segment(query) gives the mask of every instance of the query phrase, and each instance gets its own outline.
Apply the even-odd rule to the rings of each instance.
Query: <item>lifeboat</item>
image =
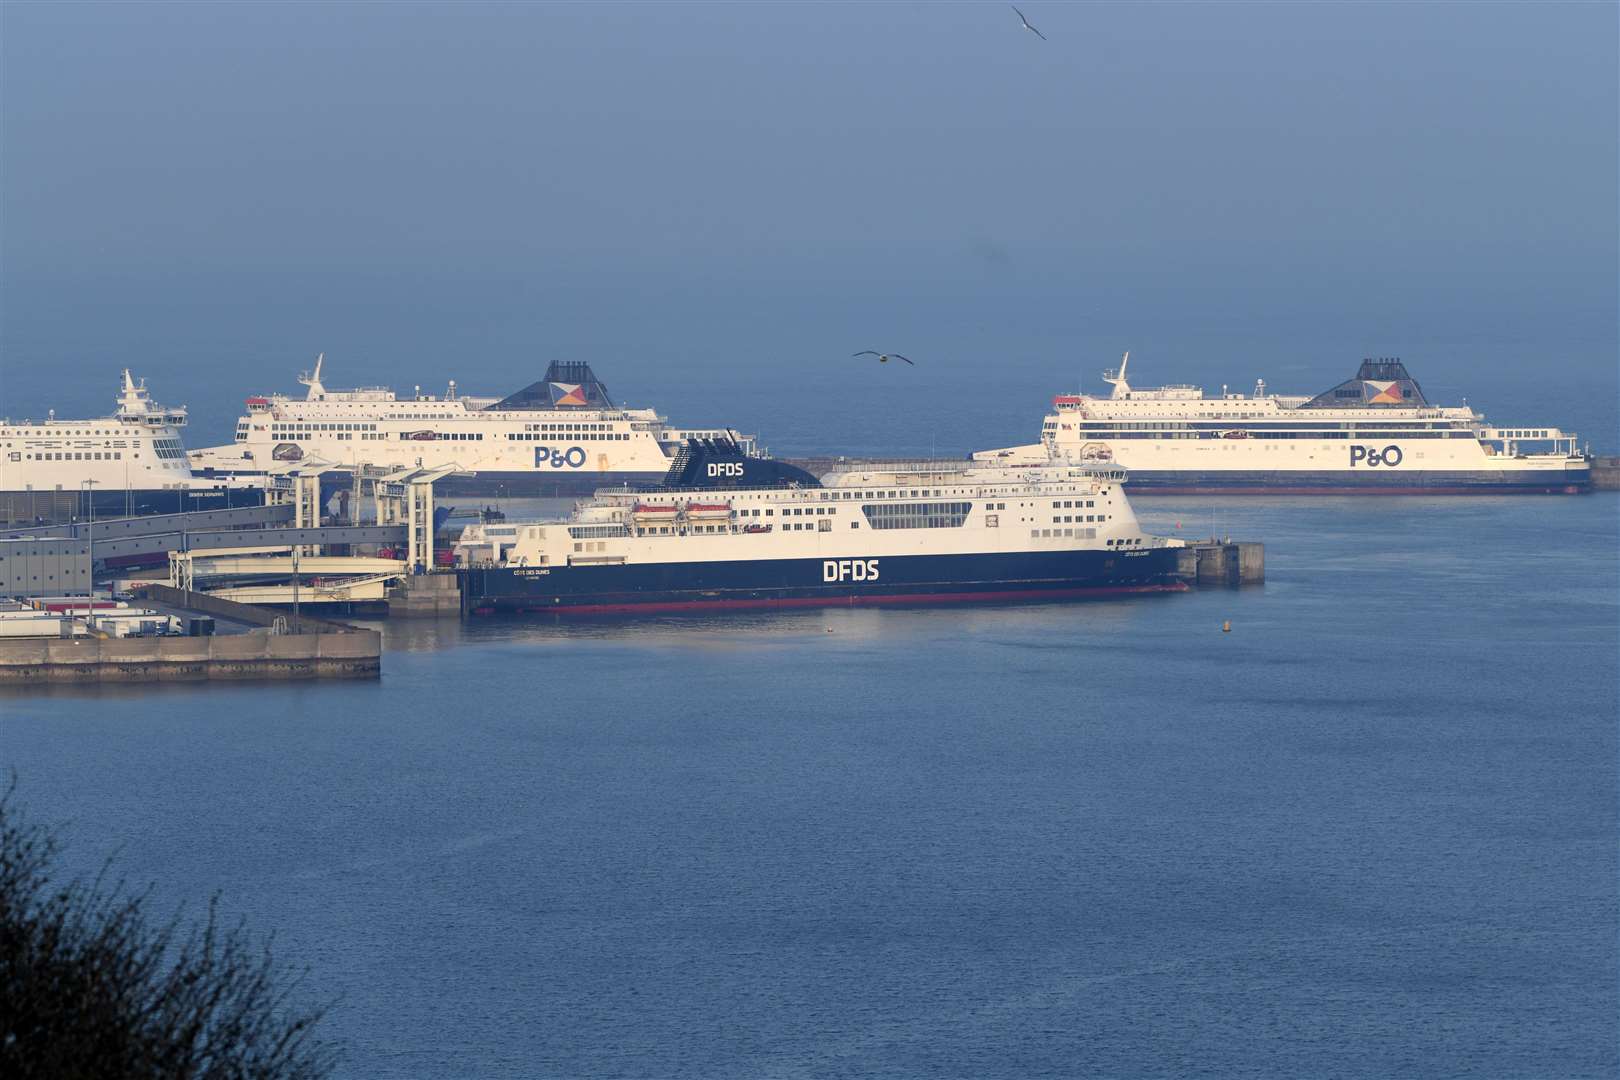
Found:
[[[688,517],[700,519],[729,518],[731,511],[730,503],[690,503],[686,508]]]

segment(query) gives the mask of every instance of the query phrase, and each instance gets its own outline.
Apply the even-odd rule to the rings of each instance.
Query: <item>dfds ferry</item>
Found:
[[[1354,378],[1311,398],[1267,394],[1263,379],[1252,396],[1225,393],[1212,398],[1193,385],[1135,389],[1127,381],[1128,352],[1118,370],[1103,373],[1113,392],[1107,398],[1065,394],[1055,397],[1038,444],[977,453],[976,459],[1005,462],[1032,462],[1052,459],[1119,464],[1129,470],[1132,493],[1577,493],[1590,488],[1590,463],[1576,448],[1577,436],[1549,427],[1496,428],[1469,407],[1433,407],[1399,359],[1364,360]]]
[[[443,398],[419,393],[403,399],[387,388],[328,389],[322,380],[323,353],[312,372],[298,376],[307,391],[303,398],[274,395],[248,397],[232,444],[193,452],[192,466],[206,475],[263,474],[277,465],[307,460],[345,466],[367,465],[388,468],[455,466],[464,471],[438,483],[448,493],[527,495],[586,494],[606,484],[659,482],[686,438],[725,435],[755,454],[754,440],[731,430],[690,431],[671,427],[654,410],[617,408],[587,363],[551,363],[542,379],[502,399],[458,394],[453,380]]]
[[[0,421],[0,521],[10,524],[54,523],[81,519],[204,510],[260,504],[264,493],[237,481],[197,479],[189,468],[181,437],[188,418],[185,407],[166,407],[153,401],[144,383],[125,369],[115,412],[106,418],[79,420],[57,419],[52,411],[47,421]]]
[[[823,483],[797,466],[748,456],[730,440],[693,440],[678,456],[662,488],[601,490],[564,522],[469,525],[455,547],[465,605],[470,612],[622,612],[1073,597],[1184,590],[1176,575],[1179,541],[1143,534],[1122,489],[1123,469],[1099,465],[975,466],[965,463],[926,463],[828,475]]]

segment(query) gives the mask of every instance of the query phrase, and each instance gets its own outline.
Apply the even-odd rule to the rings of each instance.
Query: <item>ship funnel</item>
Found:
[[[713,438],[691,437],[676,453],[663,483],[665,489],[819,488],[820,481],[806,470],[774,460],[749,457],[735,440],[728,436]]]

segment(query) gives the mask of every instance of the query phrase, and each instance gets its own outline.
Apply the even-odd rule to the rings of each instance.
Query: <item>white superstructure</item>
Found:
[[[463,574],[463,600],[470,612],[623,612],[654,609],[737,608],[836,603],[906,603],[1072,596],[1179,589],[1177,540],[1143,534],[1122,489],[1123,469],[1081,465],[995,466],[932,463],[892,464],[817,478],[784,462],[749,462],[729,443],[693,440],[659,489],[602,489],[564,521],[472,525],[454,547]]]
[[[28,521],[37,516],[60,516],[52,501],[32,497],[68,494],[70,504],[83,503],[80,513],[89,514],[90,500],[104,512],[140,512],[181,507],[189,498],[201,499],[194,508],[208,507],[224,491],[221,484],[193,477],[180,434],[188,419],[184,407],[166,407],[153,401],[144,383],[125,369],[122,374],[116,412],[105,418],[76,420],[58,419],[52,413],[45,421],[0,421],[0,495],[5,495],[5,519]]]
[[[579,504],[568,521],[529,524],[481,523],[467,526],[455,547],[460,565],[553,566],[899,556],[1000,554],[1073,550],[1132,551],[1183,545],[1183,541],[1144,534],[1124,493],[1124,469],[1092,465],[993,466],[923,462],[824,475],[821,488],[786,488],[644,491],[605,489]]]
[[[730,436],[753,452],[753,439],[730,430],[689,430],[672,427],[655,410],[617,408],[587,363],[552,363],[543,379],[503,399],[462,395],[451,381],[447,394],[398,396],[390,388],[328,389],[322,379],[323,354],[312,372],[298,377],[307,390],[302,398],[277,394],[248,397],[232,444],[193,452],[193,466],[209,473],[264,473],[276,465],[308,459],[344,466],[459,468],[463,473],[446,486],[458,489],[503,490],[510,494],[590,491],[603,483],[656,481],[665,474],[676,451],[688,437]]]
[[[1431,406],[1398,359],[1364,360],[1355,378],[1315,397],[1269,394],[1262,379],[1252,395],[1224,392],[1210,397],[1198,386],[1132,387],[1126,379],[1129,352],[1119,370],[1103,374],[1112,389],[1110,396],[1058,395],[1043,424],[1040,443],[974,454],[980,461],[1107,461],[1129,469],[1132,491],[1260,492],[1369,491],[1471,492],[1500,490],[1577,491],[1589,483],[1589,463],[1576,447],[1577,437],[1553,427],[1493,428],[1472,408]]]

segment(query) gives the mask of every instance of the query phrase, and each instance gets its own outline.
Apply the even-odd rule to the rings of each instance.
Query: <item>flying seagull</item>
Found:
[[[899,354],[886,354],[868,350],[852,354],[856,357],[865,356],[876,356],[881,364],[888,362],[891,358],[903,361],[909,365],[915,366],[913,361]]]
[[[1043,41],[1047,40],[1041,32],[1027,21],[1022,12],[1013,5],[1008,5],[1011,6],[1020,19],[1022,24],[1025,29],[1033,33]]]

